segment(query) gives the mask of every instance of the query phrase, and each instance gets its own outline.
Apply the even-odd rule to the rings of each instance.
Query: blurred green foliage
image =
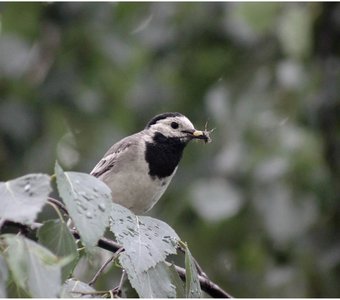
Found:
[[[140,130],[153,115],[167,111],[178,111],[188,116],[198,128],[203,128],[207,120],[209,128],[214,127],[213,143],[206,145],[196,143],[189,146],[173,183],[151,214],[169,223],[188,244],[193,254],[211,278],[235,297],[340,297],[340,102],[340,5],[336,3],[314,3],[0,3],[0,180],[4,181],[31,172],[52,172],[56,158],[68,169],[89,172],[110,145],[124,136]],[[110,288],[116,275],[109,273],[98,285]],[[78,275],[91,278],[94,269],[85,264]]]

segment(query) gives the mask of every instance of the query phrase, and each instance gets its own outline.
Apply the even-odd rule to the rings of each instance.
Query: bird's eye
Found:
[[[173,129],[177,129],[179,126],[180,125],[176,122],[172,122],[171,125],[171,126]]]

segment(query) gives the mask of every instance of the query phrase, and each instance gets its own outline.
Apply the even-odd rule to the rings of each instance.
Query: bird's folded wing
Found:
[[[104,156],[98,163],[91,172],[90,174],[96,177],[99,177],[109,171],[113,169],[117,162],[117,161],[122,159],[122,157],[126,155],[129,150],[131,151],[132,146],[136,145],[138,142],[138,134],[137,134],[130,136],[118,142],[111,147]]]

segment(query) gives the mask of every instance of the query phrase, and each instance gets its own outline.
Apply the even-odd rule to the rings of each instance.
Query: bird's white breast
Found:
[[[177,169],[168,177],[160,179],[156,177],[149,176],[149,167],[143,158],[138,155],[134,158],[139,161],[128,165],[136,167],[128,167],[124,169],[120,168],[119,172],[111,173],[109,177],[104,175],[99,178],[105,182],[109,186],[112,191],[112,198],[113,202],[120,204],[128,208],[137,214],[144,213],[152,208],[164,193]]]

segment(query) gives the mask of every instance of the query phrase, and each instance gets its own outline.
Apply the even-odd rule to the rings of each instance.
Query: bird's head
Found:
[[[206,142],[210,141],[207,131],[201,131],[195,129],[193,124],[188,118],[181,114],[176,112],[170,112],[166,113],[160,114],[151,119],[147,124],[145,129],[149,131],[153,135],[158,132],[167,138],[178,138],[184,143],[186,143],[193,139],[201,139]]]

